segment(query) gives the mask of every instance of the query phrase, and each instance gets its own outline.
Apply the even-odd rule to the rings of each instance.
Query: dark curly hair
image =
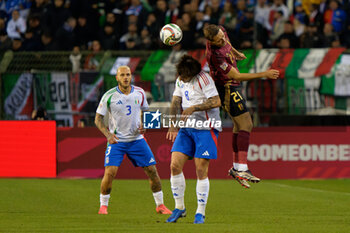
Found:
[[[176,67],[178,75],[185,78],[191,78],[195,76],[201,72],[201,64],[195,59],[191,56],[187,55],[183,55],[180,59],[181,60],[177,63]]]

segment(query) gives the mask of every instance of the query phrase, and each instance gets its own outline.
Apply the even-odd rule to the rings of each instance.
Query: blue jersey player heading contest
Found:
[[[229,174],[239,182],[243,187],[248,188],[250,187],[247,181],[256,183],[261,180],[253,175],[248,168],[247,161],[247,156],[249,145],[250,133],[252,129],[253,125],[250,114],[246,106],[246,101],[243,96],[241,90],[241,81],[246,81],[263,78],[273,79],[277,79],[279,75],[279,71],[273,69],[258,73],[240,73],[237,67],[236,60],[241,60],[246,58],[244,54],[232,47],[224,27],[211,24],[203,28],[204,35],[207,40],[206,47],[206,57],[210,70],[210,74],[214,80],[221,99],[222,107],[230,116],[234,125],[233,130],[232,144],[233,156],[233,167],[229,170]]]
[[[194,220],[194,224],[202,224],[205,220],[205,211],[209,193],[209,186],[208,171],[210,159],[217,159],[217,144],[218,132],[221,131],[221,121],[219,113],[219,108],[221,104],[220,99],[213,80],[209,75],[201,71],[201,66],[199,62],[190,56],[184,55],[180,60],[176,67],[178,75],[172,101],[170,114],[172,117],[171,121],[176,121],[176,113],[183,108],[182,117],[183,126],[178,132],[173,123],[167,134],[167,138],[174,142],[171,152],[171,187],[175,201],[175,208],[172,214],[167,220],[167,222],[175,222],[181,217],[186,216],[186,210],[184,202],[185,185],[185,178],[182,170],[187,160],[194,159],[196,169],[197,179],[196,194],[197,192],[197,208]]]
[[[104,94],[96,111],[95,124],[106,137],[108,141],[108,145],[105,154],[105,172],[101,183],[100,204],[99,214],[108,214],[107,210],[112,186],[112,182],[123,160],[125,153],[134,166],[143,168],[149,179],[150,185],[156,205],[156,212],[163,214],[171,214],[170,210],[166,208],[163,202],[163,194],[160,179],[155,166],[156,162],[152,152],[150,148],[145,140],[143,135],[144,131],[141,121],[141,111],[149,109],[144,90],[131,84],[132,75],[129,66],[120,66],[117,71],[116,79],[118,83],[117,87],[113,88]],[[104,116],[108,115],[108,129],[104,124]]]

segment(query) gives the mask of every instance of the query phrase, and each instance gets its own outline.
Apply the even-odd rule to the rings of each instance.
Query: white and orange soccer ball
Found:
[[[183,35],[182,31],[178,25],[174,24],[166,24],[160,31],[160,38],[165,45],[171,46],[175,45],[181,41]]]

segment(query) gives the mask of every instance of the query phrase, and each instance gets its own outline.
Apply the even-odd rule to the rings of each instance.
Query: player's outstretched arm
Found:
[[[221,101],[219,97],[220,96],[215,96],[208,98],[204,103],[197,105],[192,106],[184,110],[182,113],[183,120],[187,120],[187,119],[193,112],[198,111],[203,111],[218,107],[222,106],[221,105]]]
[[[242,60],[246,59],[246,55],[245,57],[244,53],[240,52],[234,48],[232,47],[236,60]]]
[[[227,75],[229,78],[234,79],[238,81],[247,81],[255,79],[265,78],[272,79],[277,79],[279,76],[279,71],[277,70],[271,69],[264,72],[256,73],[239,73],[236,69],[232,68],[231,69]]]
[[[104,134],[107,139],[109,144],[112,144],[117,143],[118,138],[117,137],[115,134],[110,133],[106,126],[104,124],[103,118],[104,116],[98,113],[96,113],[95,120],[95,124],[100,131]]]
[[[175,122],[176,120],[176,115],[179,111],[181,108],[182,99],[180,96],[176,96],[174,95],[172,99],[172,101],[170,109],[170,122]],[[167,139],[172,141],[173,143],[178,133],[177,127],[176,129],[173,124],[171,124],[167,133],[166,138]]]

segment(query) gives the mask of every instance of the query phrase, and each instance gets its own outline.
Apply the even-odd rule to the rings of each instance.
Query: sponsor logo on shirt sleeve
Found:
[[[220,65],[220,68],[225,71],[227,69],[228,65],[225,61],[224,63]]]

